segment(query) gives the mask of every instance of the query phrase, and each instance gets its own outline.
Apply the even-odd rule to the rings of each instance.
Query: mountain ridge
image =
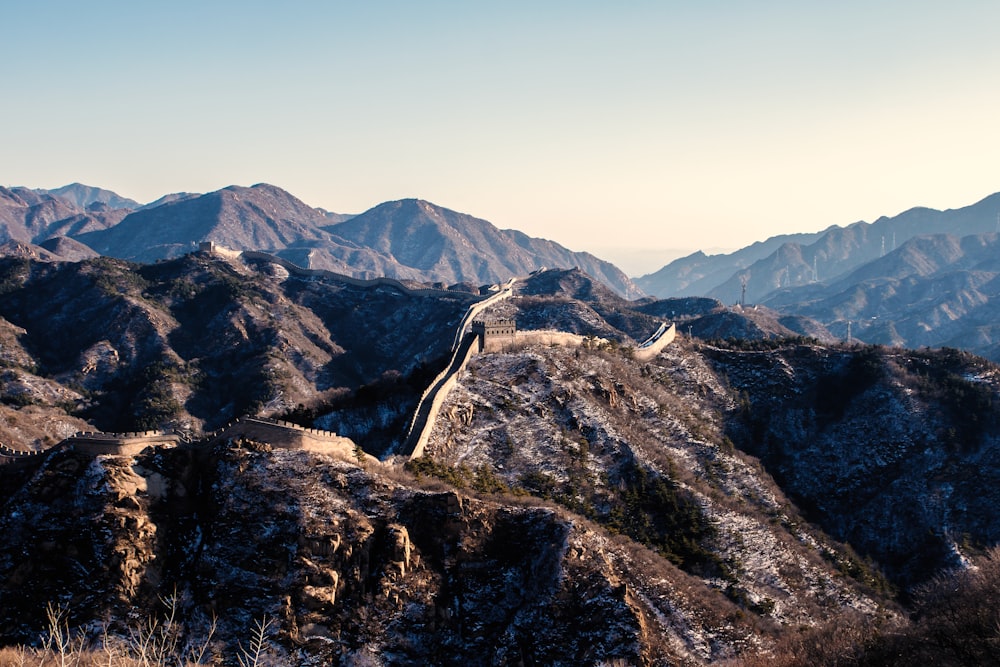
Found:
[[[939,233],[951,233],[959,236],[1000,231],[1000,193],[993,193],[970,205],[954,209],[937,210],[926,207],[913,207],[893,217],[883,216],[870,223],[861,221],[843,227],[835,225],[820,232],[777,236],[724,255],[707,255],[696,253],[674,261],[658,271],[636,279],[637,284],[650,294],[663,298],[677,296],[713,296],[732,301],[741,294],[741,281],[747,280],[747,297],[754,301],[762,300],[771,292],[787,285],[801,285],[812,281],[837,279],[862,264],[878,258],[916,236]]]
[[[200,241],[213,241],[233,249],[267,251],[309,268],[322,268],[366,278],[381,276],[428,282],[492,284],[548,266],[580,266],[628,298],[637,298],[643,294],[619,268],[588,253],[571,251],[554,242],[531,237],[515,230],[500,230],[490,222],[418,199],[406,199],[381,203],[358,215],[337,214],[311,207],[278,187],[263,183],[248,187],[230,186],[211,193],[163,198],[131,212],[116,225],[72,235],[101,254],[135,261],[148,262],[178,256],[195,248]]]
[[[996,236],[1000,228],[1000,192],[964,207],[941,211],[917,206],[892,217],[881,217],[872,223],[859,222],[843,227],[831,227],[805,243],[776,237],[769,253],[755,252],[753,246],[719,258],[694,255],[672,263],[653,276],[663,285],[682,284],[701,287],[699,294],[729,303],[760,304],[789,316],[801,315],[819,322],[837,338],[908,347],[931,346],[959,347],[1000,361],[1000,329],[993,324],[1000,315],[1000,268],[996,261]],[[637,280],[639,284],[656,293],[649,276]]]
[[[419,396],[449,359],[455,329],[475,297],[458,291],[411,294],[381,283],[368,286],[292,272],[265,258],[204,253],[144,265],[103,257],[72,263],[0,258],[0,438],[22,449],[43,449],[79,430],[177,429],[190,442],[98,456],[66,446],[0,467],[0,592],[0,643],[31,642],[44,631],[46,602],[72,600],[65,622],[74,630],[106,623],[106,637],[129,636],[129,622],[159,613],[164,596],[174,595],[188,631],[199,637],[216,615],[219,650],[235,651],[254,618],[270,617],[269,659],[278,664],[348,663],[376,655],[395,663],[540,664],[702,664],[732,660],[766,665],[795,650],[802,665],[893,648],[932,609],[896,593],[937,585],[959,590],[944,570],[971,561],[988,568],[1000,528],[996,514],[1000,368],[958,351],[905,351],[776,335],[708,342],[679,335],[653,359],[639,360],[633,350],[670,314],[678,319],[752,316],[708,299],[628,302],[579,269],[546,269],[515,282],[515,297],[492,303],[483,318],[515,320],[518,329],[576,331],[581,339],[571,347],[526,343],[473,356],[443,402],[424,456],[400,467],[393,458]],[[282,419],[346,436],[382,462],[355,453],[294,450],[263,436],[210,439],[214,428],[244,414]],[[806,660],[799,643],[826,657]]]

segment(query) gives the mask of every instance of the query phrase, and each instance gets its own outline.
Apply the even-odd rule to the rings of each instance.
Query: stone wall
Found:
[[[458,373],[464,368],[477,349],[476,341],[481,337],[470,333],[455,352],[449,365],[430,385],[422,397],[408,431],[405,448],[409,453],[409,458],[416,458],[422,455],[440,409],[447,395],[457,382]]]
[[[457,375],[465,366],[473,353],[474,342],[482,347],[483,336],[470,333],[471,338],[466,338],[466,329],[473,325],[473,319],[486,308],[498,301],[511,297],[516,278],[511,278],[497,292],[470,306],[457,327],[456,335],[452,346],[453,356],[448,365],[430,384],[423,393],[412,418],[403,447],[411,459],[421,455],[443,401],[455,383]]]
[[[60,445],[71,445],[77,450],[97,455],[105,454],[134,456],[149,446],[176,446],[181,440],[180,435],[159,431],[147,431],[143,432],[112,433],[96,432],[79,432],[63,441]]]
[[[470,306],[458,327],[453,341],[452,350],[457,349],[466,331],[476,317],[487,308],[501,300],[509,298],[513,295],[513,291],[516,278],[511,277],[497,292]]]
[[[512,322],[497,322],[491,327],[489,322],[472,322],[472,332],[455,351],[450,364],[424,392],[413,419],[407,436],[405,449],[411,459],[422,456],[440,410],[448,394],[457,382],[458,375],[475,352],[500,352],[515,349],[524,345],[548,345],[581,346],[589,340],[599,344],[607,341],[572,333],[553,330],[516,331]],[[634,358],[640,361],[652,359],[668,344],[674,340],[677,327],[663,323],[651,337],[642,343],[636,351]],[[460,334],[464,329],[464,323],[459,329]]]
[[[335,455],[357,461],[359,452],[353,440],[328,431],[303,427],[293,423],[267,419],[246,417],[237,420],[224,428],[205,435],[199,442],[208,443],[216,440],[241,437],[266,443],[278,448],[305,450]],[[184,440],[179,434],[158,431],[119,433],[91,432],[79,432],[48,449],[40,451],[22,451],[0,444],[0,456],[20,460],[35,460],[59,447],[70,446],[77,450],[95,455],[113,455],[136,456],[149,446],[176,446]],[[377,459],[365,454],[363,463],[376,463]]]
[[[48,450],[23,450],[12,448],[4,444],[0,443],[0,456],[16,459],[31,459],[40,455],[46,454]]]
[[[266,443],[278,448],[319,452],[357,460],[358,450],[354,441],[333,432],[304,427],[293,423],[269,419],[244,417],[209,435],[210,440],[237,438],[242,437],[248,439]],[[377,459],[365,454],[366,462],[377,462]]]
[[[582,345],[586,337],[572,333],[553,330],[532,330],[528,331],[517,331],[513,336],[505,337],[488,337],[484,342],[482,352],[496,352],[511,351],[525,345],[548,345],[577,346]]]
[[[236,259],[240,256],[241,252],[218,244],[213,241],[204,241],[199,244],[199,251],[202,252],[215,255],[232,259]]]
[[[664,322],[652,336],[641,344],[635,351],[634,358],[639,361],[649,361],[659,354],[661,350],[675,340],[676,334],[676,325],[672,322],[669,326]]]

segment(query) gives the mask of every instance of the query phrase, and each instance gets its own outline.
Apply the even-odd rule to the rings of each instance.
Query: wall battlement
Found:
[[[18,459],[30,459],[37,456],[45,454],[48,450],[22,450],[13,448],[1,443],[0,444],[0,456]]]
[[[210,441],[240,437],[265,442],[275,447],[296,450],[304,450],[337,455],[344,457],[357,458],[359,451],[355,442],[349,438],[327,431],[305,427],[289,422],[264,418],[243,417],[221,429],[208,435],[206,439]],[[375,458],[365,455],[369,459],[374,462]]]
[[[502,320],[474,320],[471,325],[471,331],[478,336],[478,352],[498,350],[514,341],[517,333],[515,320],[504,319]]]
[[[517,331],[514,320],[473,320],[470,327],[471,331],[461,339],[461,344],[456,342],[451,362],[435,379],[424,392],[412,419],[404,446],[404,454],[413,459],[423,455],[433,429],[438,414],[448,394],[457,382],[458,375],[463,370],[474,353],[505,351],[520,345],[536,344],[549,345],[581,346],[591,342],[607,342],[603,340],[563,331],[545,330]],[[640,345],[634,356],[638,361],[647,361],[657,355],[676,336],[676,326],[662,323],[655,333]],[[469,315],[459,326],[456,339],[463,334]],[[475,304],[470,310],[470,314],[477,311],[481,304]]]
[[[263,418],[242,417],[223,428],[203,436],[191,444],[206,444],[224,439],[241,437],[266,443],[281,449],[304,450],[330,454],[357,460],[359,451],[354,441],[333,432],[301,426],[290,422]],[[48,449],[34,451],[18,450],[0,443],[0,456],[24,461],[44,459],[46,455],[58,449],[70,446],[77,450],[95,455],[113,455],[134,456],[151,446],[161,446],[174,447],[189,441],[178,433],[159,431],[113,433],[93,431],[89,432],[79,432]],[[363,462],[378,462],[375,458],[365,454]]]
[[[213,241],[204,241],[199,244],[199,251],[208,254],[234,259],[239,257],[241,252],[218,244]]]

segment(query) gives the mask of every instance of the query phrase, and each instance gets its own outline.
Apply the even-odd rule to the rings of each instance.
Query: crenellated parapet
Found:
[[[176,446],[181,440],[181,436],[173,432],[155,431],[111,433],[105,432],[79,432],[63,441],[60,445],[71,445],[77,450],[99,455],[103,454],[122,455],[136,455],[149,446]]]
[[[474,320],[471,325],[471,331],[478,336],[478,351],[497,351],[514,342],[517,332],[515,320],[509,319],[502,319],[500,320]]]
[[[361,452],[354,441],[330,431],[306,427],[286,421],[263,418],[242,417],[222,428],[206,434],[194,441],[178,433],[158,430],[116,433],[96,431],[78,432],[50,448],[43,450],[19,450],[0,443],[0,456],[20,460],[39,460],[57,449],[71,447],[75,450],[96,455],[136,456],[150,446],[165,447],[175,447],[181,444],[192,445],[205,444],[224,439],[244,438],[267,443],[277,448],[313,451],[357,459]],[[373,457],[363,455],[368,459],[375,461]]]
[[[22,450],[13,448],[1,443],[0,444],[0,456],[16,459],[23,459],[27,460],[39,457],[45,455],[50,450]]]
[[[264,442],[281,449],[304,450],[337,455],[343,457],[356,459],[361,452],[353,440],[330,431],[306,427],[285,421],[256,417],[241,417],[221,429],[206,435],[205,440],[210,442],[225,439],[243,438]],[[366,460],[377,461],[366,454]]]

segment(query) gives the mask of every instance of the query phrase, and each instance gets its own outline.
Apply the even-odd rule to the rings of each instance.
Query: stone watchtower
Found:
[[[515,339],[516,329],[515,320],[474,320],[471,325],[471,331],[479,336],[479,352],[498,350],[502,349],[505,345],[512,344]]]
[[[240,256],[241,251],[228,248],[213,241],[203,241],[199,243],[199,252],[215,256],[230,258],[236,258]]]

